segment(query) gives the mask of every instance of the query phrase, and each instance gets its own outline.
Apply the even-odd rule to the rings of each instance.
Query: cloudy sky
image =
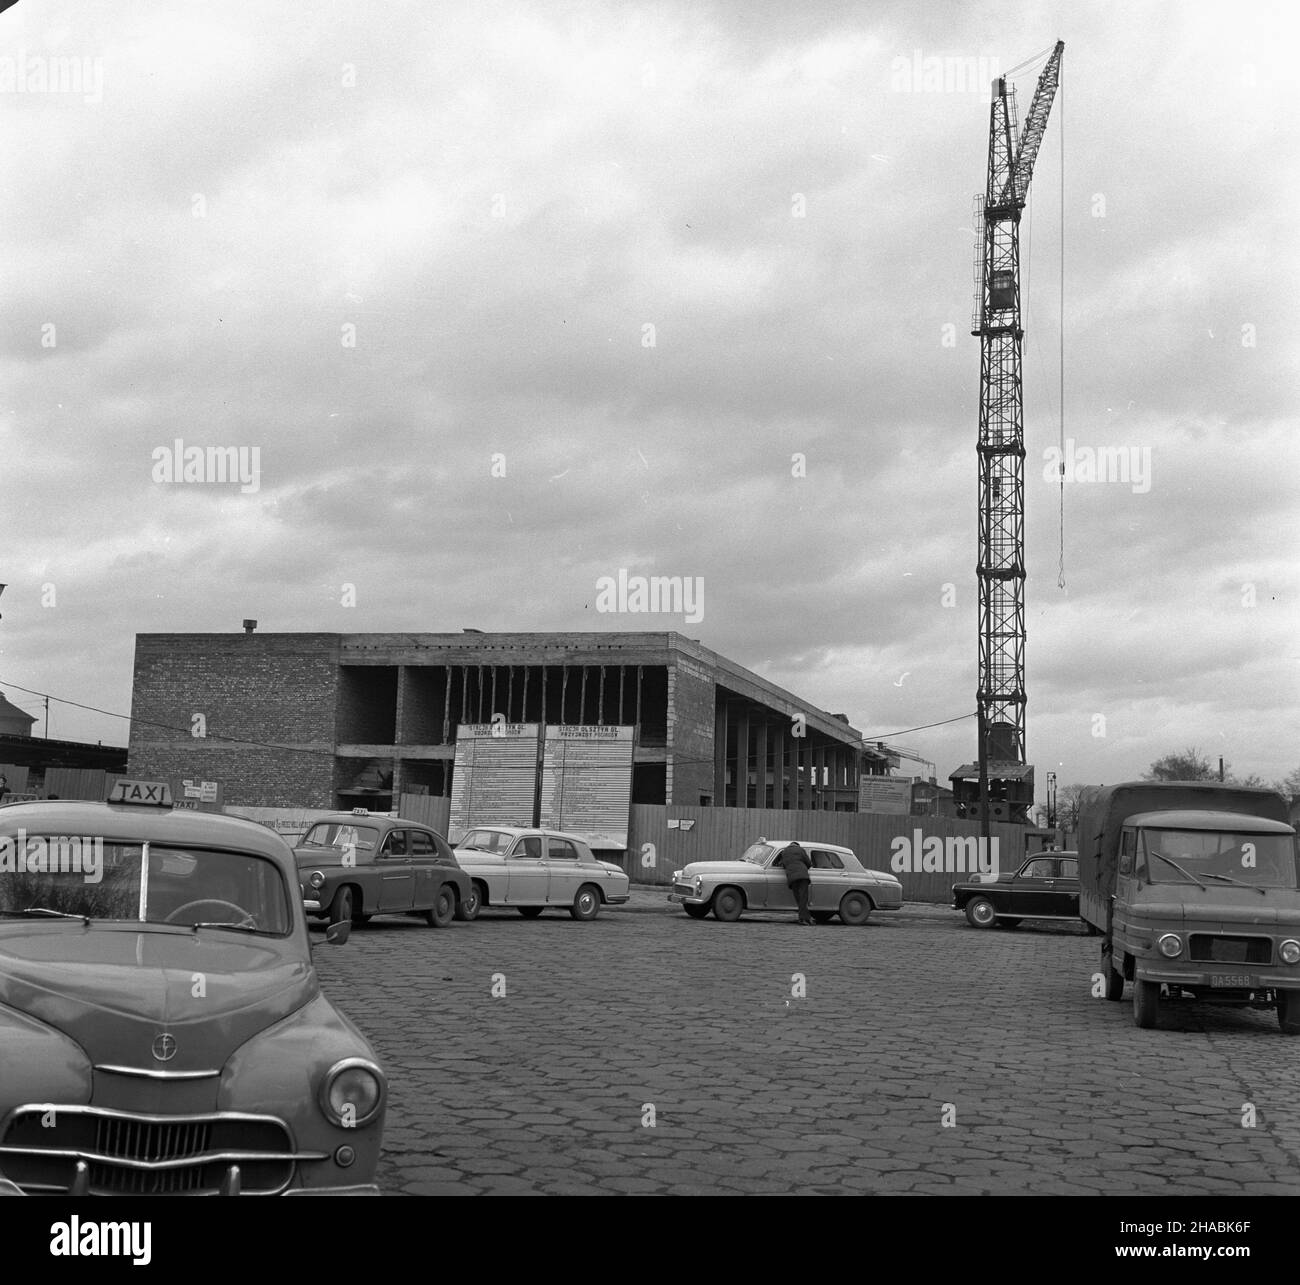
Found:
[[[972,196],[985,185],[989,78],[1065,40],[1064,70],[1024,221],[1028,747],[1040,781],[1120,781],[1186,744],[1273,780],[1299,765],[1298,693],[1297,130],[1294,9],[1279,4],[785,3],[389,3],[245,1],[218,6],[25,0],[0,17],[0,440],[4,481],[0,687],[31,712],[51,693],[50,735],[125,744],[128,724],[62,702],[128,713],[136,632],[235,631],[252,616],[264,631],[678,630],[878,736],[969,714],[975,707],[978,341],[971,337]],[[598,612],[597,581],[620,573],[700,578],[703,616]],[[241,447],[255,482],[168,480],[159,461],[182,445]],[[947,773],[976,752],[972,719],[896,737]],[[1064,430],[1076,468],[1062,495],[1047,453],[1058,441],[1064,226]],[[1112,446],[1134,467],[1128,481],[1087,481],[1087,460]],[[1024,112],[1042,60],[1017,80]]]

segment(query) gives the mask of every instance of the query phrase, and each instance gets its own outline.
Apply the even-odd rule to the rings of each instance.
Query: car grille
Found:
[[[1266,965],[1272,962],[1272,942],[1270,938],[1249,936],[1229,936],[1205,934],[1191,934],[1189,941],[1189,958],[1194,961],[1259,964]]]
[[[674,893],[678,895],[691,896],[695,896],[695,888],[693,884],[684,883],[676,880],[673,885]]]
[[[229,1114],[159,1117],[82,1107],[28,1105],[12,1112],[0,1143],[0,1173],[30,1192],[73,1192],[78,1186],[88,1195],[218,1194],[224,1190],[248,1194],[275,1194],[288,1186],[297,1160],[318,1157],[295,1151],[287,1126],[275,1117]]]

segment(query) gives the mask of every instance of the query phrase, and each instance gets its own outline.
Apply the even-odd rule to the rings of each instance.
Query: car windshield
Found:
[[[378,829],[371,826],[334,822],[323,822],[312,825],[297,846],[335,849],[341,851],[373,851],[378,840]]]
[[[476,830],[468,833],[460,843],[456,845],[458,848],[496,854],[502,854],[510,845],[514,836],[499,831],[483,830]]]
[[[4,919],[68,916],[100,920],[203,925],[274,935],[290,932],[292,921],[284,879],[275,863],[260,857],[197,848],[108,842],[96,838],[24,836],[19,841],[7,836],[0,839],[0,916]]]
[[[742,855],[741,860],[761,866],[765,865],[768,859],[774,850],[772,845],[762,842],[751,845]]]
[[[1294,837],[1285,834],[1188,830],[1146,829],[1139,836],[1137,874],[1150,883],[1197,883],[1223,886],[1235,883],[1258,887],[1293,888],[1297,886]]]

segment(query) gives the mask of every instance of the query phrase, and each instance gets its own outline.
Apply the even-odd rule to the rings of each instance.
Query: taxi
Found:
[[[266,827],[231,816],[173,808],[167,783],[118,780],[106,802],[46,801],[0,806],[0,1191],[66,1195],[234,1195],[378,1194],[375,1178],[387,1101],[387,1078],[366,1038],[322,994],[313,962],[293,854],[286,841]],[[351,925],[341,924],[326,934],[331,945],[345,942]]]
[[[597,859],[583,836],[564,831],[504,826],[479,826],[468,831],[456,846],[456,858],[473,884],[471,900],[461,906],[459,918],[474,919],[482,906],[514,908],[527,919],[540,915],[547,907],[567,909],[574,919],[585,922],[596,918],[602,905],[619,905],[630,901],[630,879],[619,865]]]
[[[374,914],[420,914],[432,928],[449,925],[472,893],[470,882],[443,836],[425,825],[358,808],[350,812],[327,814],[313,823],[294,847],[306,912],[330,922],[366,923]]]
[[[747,909],[768,912],[797,912],[796,898],[788,884],[780,856],[792,840],[760,838],[736,860],[695,861],[674,872],[669,901],[680,905],[690,918],[702,919],[711,913],[720,922],[736,922]],[[874,910],[888,911],[902,908],[902,883],[892,874],[865,867],[851,849],[838,845],[802,839],[811,861],[808,905],[814,922],[826,924],[837,916],[844,925],[858,926],[866,923]]]

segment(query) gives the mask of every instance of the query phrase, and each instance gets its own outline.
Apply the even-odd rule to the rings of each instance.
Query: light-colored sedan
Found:
[[[618,865],[596,859],[584,837],[569,832],[501,826],[470,829],[456,846],[455,855],[460,866],[471,879],[472,893],[458,905],[457,918],[474,919],[482,906],[515,908],[528,919],[540,915],[548,906],[567,908],[575,920],[593,920],[603,905],[622,905],[630,899],[630,879]]]
[[[735,922],[745,910],[796,912],[797,905],[779,857],[792,840],[762,838],[747,849],[739,860],[693,862],[675,872],[669,900],[681,904],[688,916],[702,919],[711,911],[719,921]],[[827,923],[838,914],[843,923],[853,925],[865,924],[873,910],[898,910],[902,903],[902,885],[892,874],[864,867],[850,848],[813,841],[799,841],[811,858],[809,908],[816,922]]]

